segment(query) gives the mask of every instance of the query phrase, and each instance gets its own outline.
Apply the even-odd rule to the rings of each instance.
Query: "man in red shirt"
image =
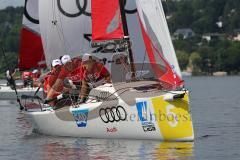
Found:
[[[42,86],[42,82],[40,82],[41,73],[41,69],[40,68],[38,69],[34,69],[32,72],[33,83],[33,87],[38,87]]]
[[[24,86],[25,87],[27,87],[30,83],[31,85],[33,81],[32,72],[28,71],[24,71],[22,74],[22,78]]]
[[[91,55],[86,53],[86,54],[83,55],[82,60],[82,72],[81,70],[82,83],[80,95],[80,103],[84,103],[86,100],[88,96],[91,89],[92,88],[96,87],[103,84],[104,83],[111,83],[111,79],[110,74],[107,69],[106,69],[102,63],[95,61]]]
[[[41,75],[41,73],[40,69],[38,70],[39,69],[34,69],[32,72],[32,77],[35,82]]]
[[[81,81],[81,76],[76,76],[81,74],[78,74],[79,67],[81,66],[81,59],[82,58],[78,57],[71,59],[69,55],[65,55],[61,57],[61,62],[63,65],[57,77],[54,82],[55,82],[49,91],[47,97],[47,99],[55,98],[55,96],[54,96],[56,92],[59,93],[63,91],[64,91],[64,85],[63,83],[65,78],[69,78],[69,79],[73,78],[76,81]],[[69,89],[65,89],[65,92],[69,91],[67,90]],[[77,75],[74,74],[77,72]]]
[[[56,81],[60,72],[62,67],[62,63],[61,63],[60,59],[56,59],[52,61],[52,69],[51,71],[45,80],[44,85],[45,90],[46,88],[46,93],[48,93],[49,95],[49,93]],[[58,95],[61,93],[56,93],[56,92],[54,93],[56,97]]]

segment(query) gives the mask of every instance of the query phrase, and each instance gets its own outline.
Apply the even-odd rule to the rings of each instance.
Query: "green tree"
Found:
[[[240,64],[239,66],[240,60],[240,42],[233,42],[230,47],[226,50],[227,54],[227,58],[225,59],[226,63],[226,68],[225,68],[227,72],[231,73],[235,73],[240,72]]]
[[[2,55],[4,54],[1,54],[0,59],[0,73],[4,73],[7,71],[5,70],[17,68],[18,60],[17,54],[16,53],[8,52],[6,54],[5,52],[6,58]]]
[[[176,51],[177,58],[178,58],[179,65],[181,69],[181,70],[185,70],[186,69],[189,62],[189,54],[188,54],[184,51]]]
[[[239,21],[240,13],[240,9],[239,11],[240,5],[240,1],[232,0],[228,0],[226,3],[225,7],[224,7],[223,20],[225,29],[228,33],[232,33],[234,30],[235,29],[240,28],[240,19]]]
[[[1,49],[3,47],[6,52],[6,60],[4,57],[1,50],[0,55],[0,73],[5,73],[6,69],[13,68],[17,67],[18,61],[18,57],[19,43],[20,31],[22,24],[23,7],[16,7],[18,8],[10,7],[5,8],[7,9],[0,10],[0,45]]]
[[[200,66],[201,66],[202,60],[200,56],[197,52],[193,52],[195,53],[192,53],[189,59],[189,65],[192,70],[193,75],[199,75],[201,71]]]

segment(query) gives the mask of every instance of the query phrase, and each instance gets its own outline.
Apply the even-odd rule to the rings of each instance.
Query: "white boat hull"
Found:
[[[112,102],[102,104],[102,102],[88,102],[88,103],[79,105],[78,108],[70,107],[66,107],[57,110],[47,109],[44,111],[28,111],[24,112],[27,118],[33,126],[34,130],[40,133],[48,135],[59,136],[93,138],[142,139],[151,139],[171,141],[194,141],[194,135],[188,100],[188,93],[186,93],[184,98],[175,100],[168,102],[163,99],[166,94],[160,96],[143,98],[135,98],[135,105],[130,105],[121,100],[116,104]]]

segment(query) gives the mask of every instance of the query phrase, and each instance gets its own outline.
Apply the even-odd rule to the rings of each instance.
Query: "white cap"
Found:
[[[82,58],[82,62],[88,61],[89,59],[90,56],[91,58],[91,54],[87,53],[85,53]]]
[[[59,60],[61,59],[56,59],[52,61],[52,67],[54,67],[58,65],[62,65],[61,61]]]
[[[71,61],[71,57],[68,55],[64,55],[63,57],[62,55],[61,61],[63,65],[66,64],[66,63]]]
[[[36,69],[35,68],[32,72],[33,74],[38,73],[38,70]]]

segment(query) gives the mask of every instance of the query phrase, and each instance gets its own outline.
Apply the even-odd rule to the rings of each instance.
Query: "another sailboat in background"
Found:
[[[23,19],[22,22],[22,26],[20,40],[19,61],[19,62],[18,66],[20,70],[30,70],[42,68],[46,68],[46,65],[44,52],[41,39],[40,32],[38,8],[38,0],[26,0],[25,2]],[[8,84],[1,84],[0,89],[0,99],[7,100],[12,100],[16,99],[16,94],[14,90],[9,86],[6,85]],[[24,86],[23,82],[18,82],[17,85],[16,83],[19,96],[23,95],[32,95],[36,92],[38,88],[36,87],[32,87],[29,85]],[[42,89],[38,92],[38,96],[42,94]]]
[[[112,84],[104,84],[91,90],[88,102],[80,104],[73,102],[70,106],[64,105],[63,101],[59,102],[62,105],[60,109],[54,109],[55,107],[39,103],[40,109],[29,109],[26,107],[24,113],[33,127],[35,131],[48,135],[63,136],[101,138],[120,138],[143,139],[151,139],[177,141],[190,141],[194,140],[194,136],[189,103],[189,95],[187,90],[185,90],[180,70],[170,36],[162,5],[160,0],[138,0],[134,1],[114,0],[93,0],[77,1],[77,4],[59,0],[41,0],[39,6],[41,30],[41,34],[46,57],[48,64],[51,60],[67,53],[73,56],[78,56],[85,52],[90,53],[101,61],[106,63],[107,67],[112,75]],[[72,100],[69,97],[66,101]]]

